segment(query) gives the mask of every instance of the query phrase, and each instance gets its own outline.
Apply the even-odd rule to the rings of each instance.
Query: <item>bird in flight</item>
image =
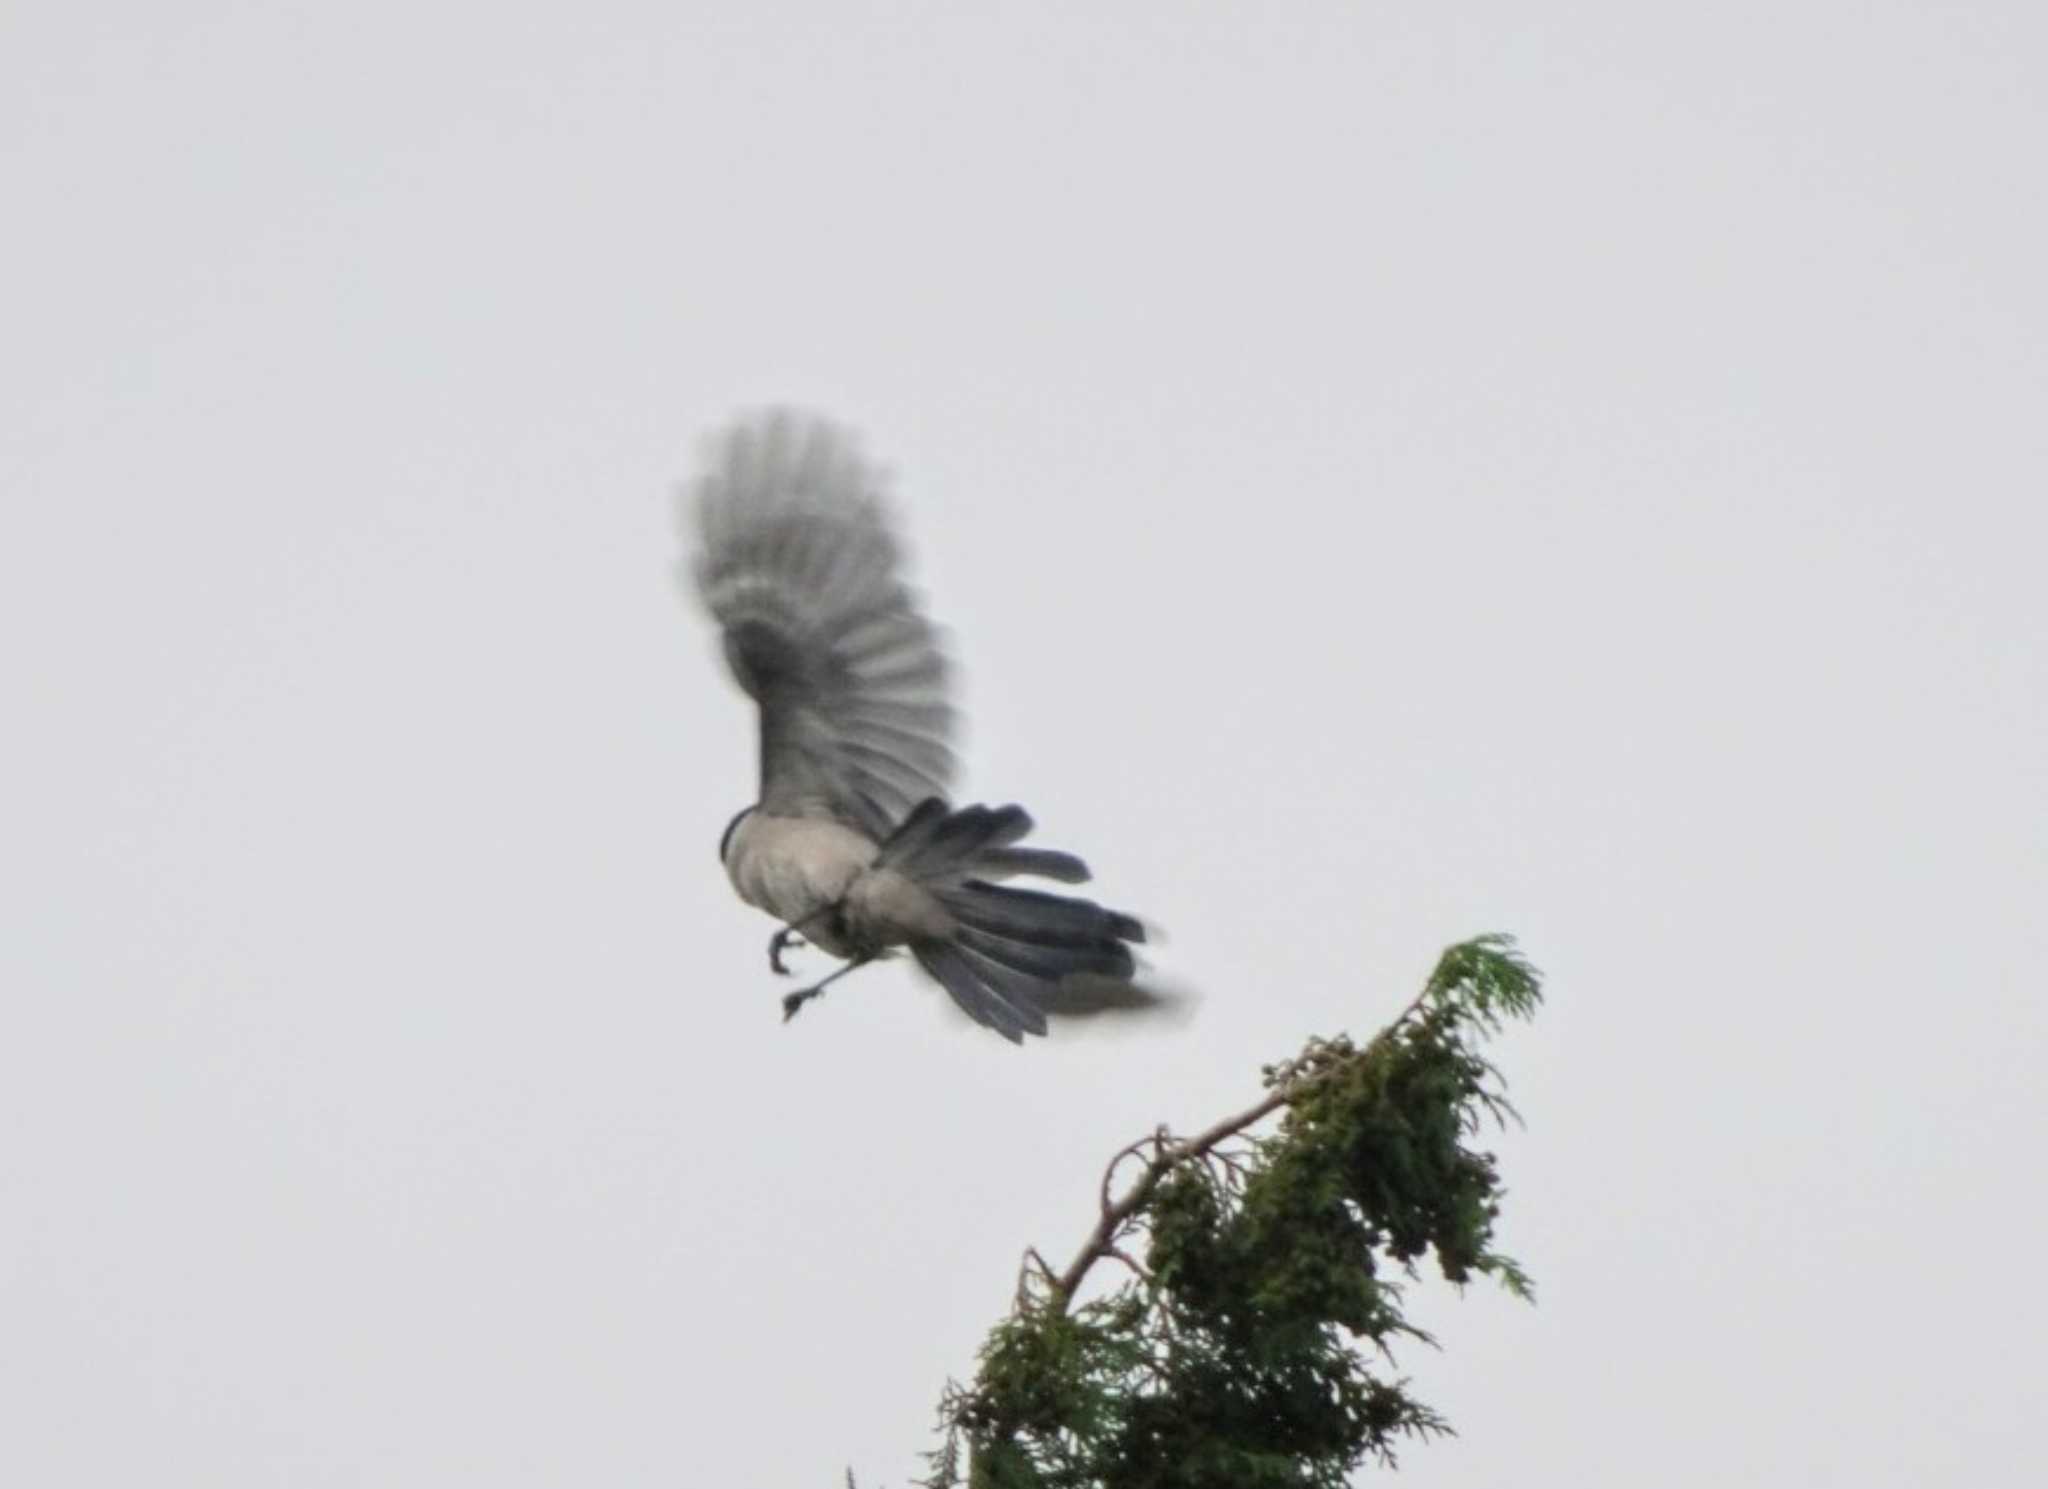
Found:
[[[740,420],[717,437],[694,490],[696,590],[719,626],[730,672],[760,710],[759,799],[732,818],[719,845],[720,860],[739,898],[782,922],[768,945],[771,968],[785,975],[784,951],[807,942],[844,961],[830,976],[783,999],[786,1020],[834,981],[871,962],[905,949],[969,1017],[1015,1043],[1047,1031],[1047,1016],[1152,1007],[1163,999],[1136,983],[1132,944],[1146,939],[1137,919],[1080,897],[1013,885],[1015,877],[1082,884],[1089,869],[1072,854],[1024,844],[1034,822],[1021,806],[950,805],[946,796],[955,768],[947,665],[934,628],[901,578],[902,557],[882,498],[880,478],[847,432],[819,418],[784,410]]]

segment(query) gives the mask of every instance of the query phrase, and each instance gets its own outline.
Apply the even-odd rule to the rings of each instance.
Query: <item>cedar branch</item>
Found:
[[[1178,1142],[1170,1141],[1164,1128],[1119,1150],[1106,1167],[1102,1182],[1103,1205],[1096,1225],[1073,1261],[1054,1281],[1050,1304],[1058,1314],[1068,1311],[1085,1276],[1098,1261],[1114,1256],[1129,1263],[1116,1246],[1123,1228],[1146,1203],[1167,1175],[1181,1164],[1200,1157],[1294,1100],[1333,1071],[1362,1061],[1411,1020],[1436,988],[1427,984],[1393,1021],[1336,1067],[1283,1078],[1263,1099],[1239,1113],[1225,1118],[1192,1137]],[[1155,1150],[1144,1171],[1121,1196],[1112,1202],[1108,1195],[1116,1168],[1148,1144]]]

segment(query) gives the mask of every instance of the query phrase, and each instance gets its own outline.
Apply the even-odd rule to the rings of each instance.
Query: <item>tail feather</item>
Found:
[[[1126,945],[1113,939],[1071,941],[1053,945],[1015,939],[963,925],[957,933],[960,943],[1007,967],[1053,982],[1077,973],[1089,972],[1127,978],[1135,973],[1135,960]]]
[[[1017,846],[1034,825],[1022,807],[972,805],[952,810],[936,798],[920,802],[882,846],[875,864],[911,879],[937,900],[951,920],[951,934],[912,941],[911,953],[968,1016],[1014,1042],[1047,1032],[1047,1013],[1083,1013],[1151,1007],[1159,1000],[1132,983],[1137,968],[1129,943],[1143,942],[1146,933],[1137,919],[1092,901],[992,882],[1023,874],[1076,884],[1089,878],[1085,863],[1070,853]]]
[[[913,949],[919,963],[942,984],[958,1006],[977,1022],[991,1028],[1012,1043],[1021,1044],[1025,1033],[1044,1035],[1047,1031],[1045,1015],[1028,993],[1013,989],[1008,996],[974,966],[960,948],[941,942],[924,942]]]
[[[932,836],[947,819],[949,812],[944,801],[937,797],[927,797],[918,804],[895,830],[881,849],[881,857],[890,863],[907,862],[921,852]]]
[[[957,890],[939,892],[940,901],[963,923],[991,933],[1044,944],[1061,945],[1079,939],[1144,942],[1144,927],[1134,918],[1086,899],[971,880]]]
[[[970,874],[977,859],[987,851],[1007,849],[1030,832],[1033,823],[1027,813],[1015,805],[998,808],[971,806],[947,812],[940,803],[937,815],[928,810],[932,803],[922,803],[882,847],[877,861],[925,884],[935,884]]]
[[[1020,847],[1012,847],[985,853],[978,864],[978,871],[987,879],[1001,879],[1020,875],[1044,878],[1071,884],[1086,883],[1091,877],[1087,864],[1077,856],[1055,850]]]
[[[957,812],[936,832],[924,855],[930,862],[929,872],[946,873],[965,868],[984,850],[1009,846],[1028,834],[1033,824],[1021,807],[1007,806],[1002,808],[970,807]]]
[[[984,986],[1014,1006],[1027,1007],[1042,1016],[1059,1011],[1058,985],[1027,972],[1016,970],[990,958],[984,953],[963,943],[956,948],[962,959]]]

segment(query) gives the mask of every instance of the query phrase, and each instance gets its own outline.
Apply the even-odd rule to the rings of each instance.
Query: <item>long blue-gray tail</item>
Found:
[[[1138,920],[1084,898],[1015,887],[998,881],[1022,875],[1073,884],[1087,881],[1088,869],[1078,857],[1053,850],[1018,846],[1034,825],[1021,806],[968,806],[954,811],[935,798],[918,806],[881,848],[877,863],[901,872],[933,893],[957,925],[951,938],[912,943],[913,956],[971,1018],[1019,1044],[1025,1034],[1045,1034],[1047,1014],[1080,1014],[1150,1006],[1159,999],[1133,982],[1137,967],[1129,945],[1146,940]]]

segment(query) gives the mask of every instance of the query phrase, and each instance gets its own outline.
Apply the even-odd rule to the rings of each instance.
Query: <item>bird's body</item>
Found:
[[[803,927],[803,935],[822,950],[844,959],[878,956],[915,936],[946,937],[956,929],[952,918],[932,894],[894,869],[875,865],[880,846],[856,830],[827,819],[773,816],[750,810],[736,825],[723,856],[727,872],[739,897],[790,927]]]
[[[900,555],[879,496],[879,482],[846,435],[829,424],[789,414],[772,414],[729,430],[697,489],[699,593],[720,625],[729,668],[760,709],[760,795],[728,828],[719,855],[738,896],[781,922],[770,961],[793,933],[856,966],[904,947],[974,1020],[1014,1040],[1046,1030],[1046,1015],[1149,1005],[1154,997],[1136,986],[1129,943],[1144,939],[1138,921],[1085,900],[1002,884],[1020,874],[1078,884],[1089,874],[1073,855],[1021,845],[1033,823],[1020,807],[949,807],[946,798],[954,767],[947,664],[934,630],[899,577]],[[784,1001],[790,1012],[815,988]]]
[[[839,944],[828,927],[818,924],[821,912],[838,903],[872,865],[880,845],[855,829],[828,819],[772,816],[755,809],[743,815],[728,838],[722,860],[738,897],[787,925],[806,925],[808,938],[834,956],[851,957],[853,950]]]

